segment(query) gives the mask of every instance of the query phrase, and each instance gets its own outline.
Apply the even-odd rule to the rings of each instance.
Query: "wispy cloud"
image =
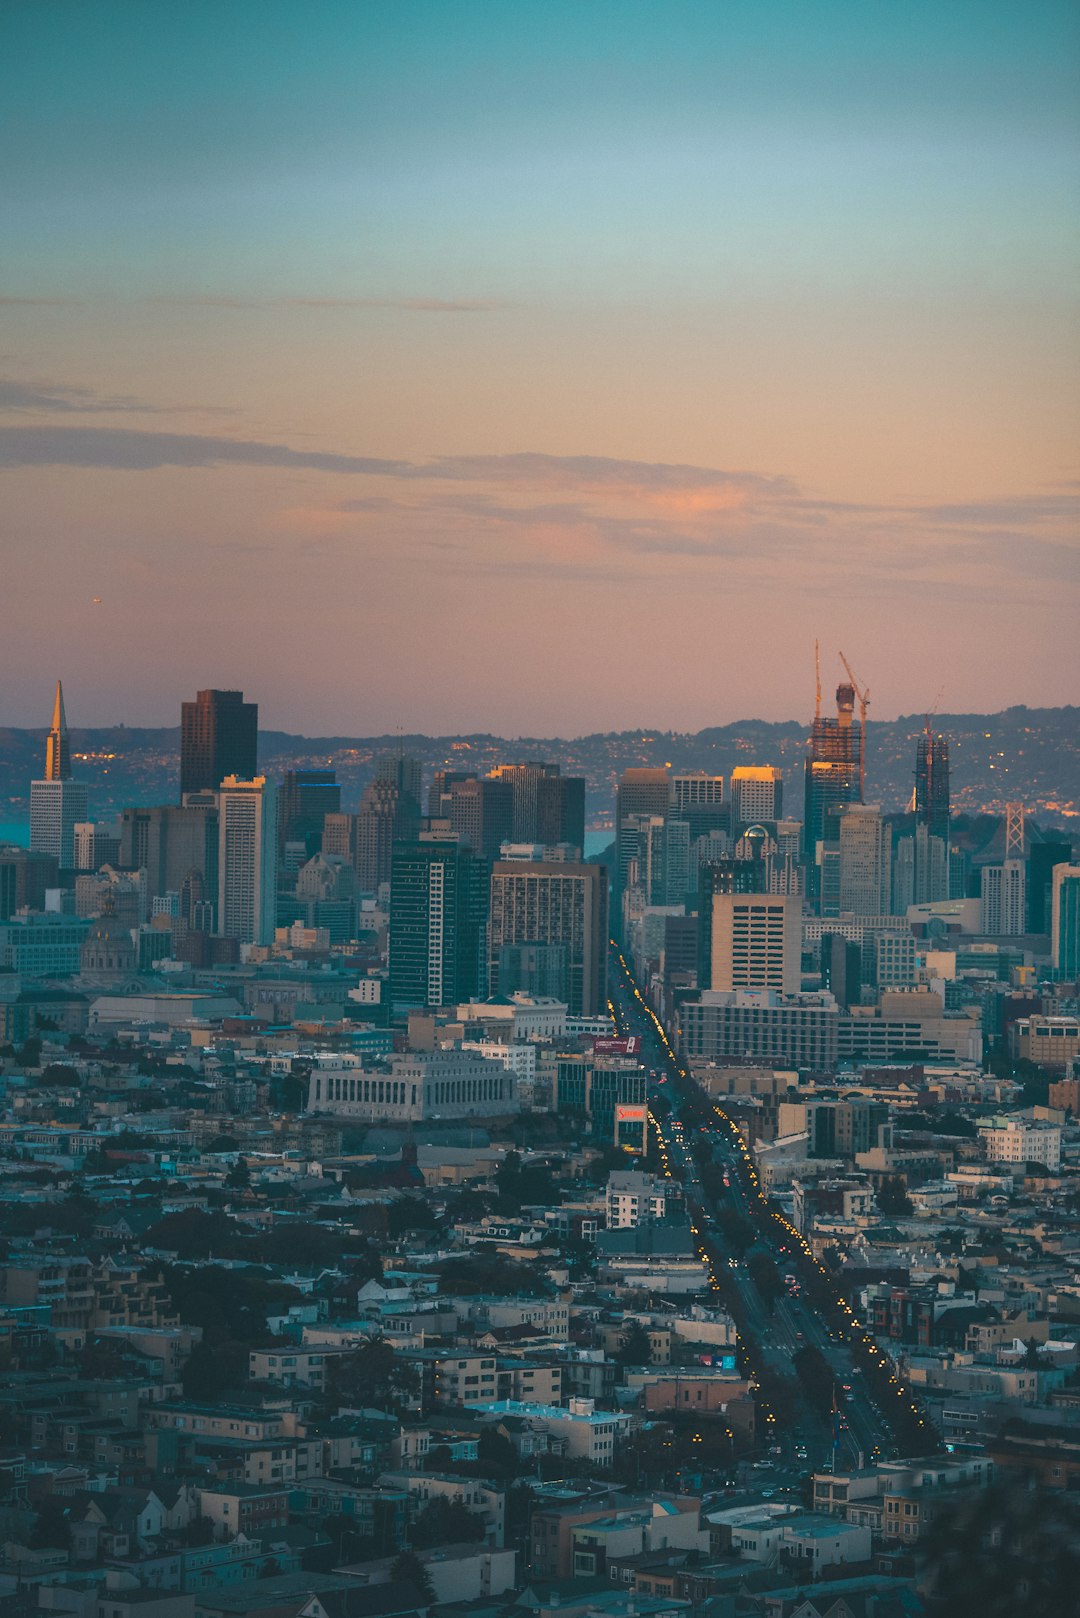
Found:
[[[412,313],[429,313],[442,314],[495,312],[512,307],[507,301],[492,298],[388,297],[350,297],[326,295],[297,295],[269,298],[249,297],[225,294],[158,295],[148,301],[161,305],[263,311],[288,310],[394,310]]]
[[[160,405],[132,395],[105,395],[85,387],[57,382],[25,382],[0,376],[0,412],[26,414],[103,414],[124,413],[147,414],[179,414],[193,412],[220,414],[233,414],[229,408],[220,406]]]
[[[80,301],[67,298],[52,297],[25,296],[0,294],[0,307],[8,306],[13,307],[58,307],[67,306]]]
[[[362,492],[336,502],[319,490],[279,512],[271,524],[279,534],[407,562],[423,550],[464,552],[477,570],[523,569],[588,580],[616,568],[648,578],[651,588],[697,577],[710,589],[722,574],[725,589],[758,587],[780,567],[791,567],[807,589],[840,589],[861,599],[883,590],[908,596],[927,587],[960,597],[979,590],[1007,588],[1019,597],[1069,583],[1079,501],[1069,490],[938,505],[846,504],[805,495],[786,475],[676,463],[538,453],[448,456],[421,461],[332,452],[252,439],[60,422],[0,425],[0,468],[61,466],[142,472],[168,467],[202,469],[237,467],[307,471],[365,480]],[[109,407],[78,389],[19,388],[7,393],[9,409],[50,408],[62,414]],[[137,408],[137,402],[118,400],[114,408]]]

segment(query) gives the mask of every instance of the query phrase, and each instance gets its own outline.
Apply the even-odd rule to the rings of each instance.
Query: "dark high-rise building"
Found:
[[[536,837],[523,839],[545,845],[570,844],[580,851],[584,849],[585,825],[585,793],[586,783],[584,777],[567,777],[556,774],[539,777],[536,790]]]
[[[1027,931],[1032,934],[1045,934],[1051,931],[1051,901],[1054,879],[1054,870],[1057,866],[1070,864],[1072,859],[1072,843],[1054,839],[1037,841],[1032,836],[1028,849],[1027,895],[1028,913]]]
[[[145,870],[147,895],[151,899],[181,892],[184,883],[194,872],[199,874],[207,894],[216,897],[218,880],[219,818],[216,795],[194,795],[194,801],[181,806],[169,805],[125,809],[121,812],[119,863],[124,870]]]
[[[194,702],[182,702],[181,725],[181,797],[188,792],[216,791],[227,775],[249,780],[257,776],[257,750],[258,706],[243,700],[243,693],[238,691],[202,690]]]
[[[278,797],[278,833],[281,850],[288,843],[303,843],[308,858],[321,850],[325,815],[340,812],[341,789],[333,770],[288,770]]]
[[[0,844],[0,921],[7,921],[21,909],[40,911],[45,909],[46,891],[57,886],[59,867],[56,857],[44,852],[32,851],[17,845]]]
[[[415,807],[415,813],[419,815],[422,803],[422,767],[420,762],[402,753],[382,755],[376,766],[375,779],[391,782],[403,796],[407,796]]]
[[[640,841],[639,817],[662,816],[666,821],[671,809],[671,783],[669,773],[664,768],[632,767],[624,771],[617,788],[615,816],[615,856],[614,889],[612,897],[612,923],[621,936],[623,926],[622,899],[627,887],[631,863],[638,858]]]
[[[486,986],[484,946],[486,934],[489,865],[456,840],[421,838],[393,845],[389,941],[389,991],[394,1010],[454,1005],[482,993]]]
[[[835,718],[816,714],[813,722],[805,766],[804,813],[804,852],[809,896],[817,900],[821,890],[821,875],[818,860],[818,845],[823,841],[827,812],[832,808],[862,801],[862,780],[865,739],[862,724],[854,719],[855,691],[851,684],[841,684],[836,691],[837,714]]]
[[[419,806],[411,791],[402,789],[390,775],[379,775],[365,788],[355,823],[354,862],[359,887],[363,892],[375,893],[382,884],[391,881],[394,843],[398,841],[412,841],[418,835],[420,823]]]
[[[932,734],[928,725],[917,741],[915,776],[915,809],[917,822],[926,825],[929,835],[939,839],[948,847],[950,811],[949,745],[946,736]]]
[[[608,879],[605,866],[567,861],[506,860],[497,862],[492,869],[489,936],[491,993],[507,993],[521,984],[506,985],[502,979],[507,947],[528,945],[565,946],[567,977],[558,998],[564,999],[573,1015],[598,1015],[606,1008],[607,997]]]
[[[490,772],[489,779],[508,785],[512,792],[512,826],[509,840],[519,843],[552,845],[568,842],[580,850],[584,847],[585,780],[579,777],[563,777],[558,764],[539,761],[529,761],[524,763],[498,765]]]
[[[821,940],[821,965],[822,987],[832,992],[842,1010],[861,1004],[862,970],[861,950],[858,945],[838,933],[823,933]]]
[[[498,859],[502,844],[513,839],[513,795],[511,783],[500,779],[481,779],[474,775],[455,775],[449,779],[445,775],[437,779],[429,798],[429,816],[449,821],[450,829],[472,850],[489,860]]]

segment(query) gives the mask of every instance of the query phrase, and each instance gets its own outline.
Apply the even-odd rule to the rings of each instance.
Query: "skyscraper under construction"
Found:
[[[926,825],[929,836],[939,838],[947,847],[949,836],[950,802],[949,750],[947,737],[932,734],[928,720],[926,728],[918,738],[916,756],[915,781],[915,807],[917,823]]]
[[[852,683],[838,685],[836,696],[837,714],[835,718],[822,715],[820,709],[820,687],[805,766],[804,833],[804,852],[809,897],[817,899],[820,893],[819,846],[825,838],[827,812],[832,808],[862,801],[865,736],[864,724],[854,718],[856,691]]]

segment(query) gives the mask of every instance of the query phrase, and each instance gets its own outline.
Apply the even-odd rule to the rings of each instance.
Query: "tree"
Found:
[[[1080,1515],[1076,1500],[1063,1492],[1044,1490],[1031,1492],[1015,1487],[996,1485],[978,1491],[943,1510],[931,1526],[926,1539],[923,1591],[928,1618],[1016,1618],[1017,1614],[1064,1615],[1077,1612],[1077,1592],[1080,1587]]]
[[[68,1064],[60,1063],[49,1063],[43,1070],[40,1083],[52,1087],[79,1087],[79,1075],[76,1069]]]
[[[181,1378],[185,1394],[188,1398],[201,1403],[218,1403],[225,1393],[246,1383],[248,1378],[250,1348],[246,1342],[226,1341],[211,1345],[204,1342],[197,1345],[182,1369]]]
[[[907,1215],[913,1211],[913,1204],[907,1193],[905,1182],[900,1175],[883,1177],[877,1192],[877,1203],[879,1211],[886,1215]]]
[[[329,1398],[337,1407],[374,1408],[401,1414],[408,1408],[419,1388],[419,1373],[416,1367],[401,1360],[385,1339],[374,1337],[347,1354],[334,1356],[330,1364],[328,1383]]]
[[[520,1466],[518,1455],[511,1441],[493,1425],[482,1429],[478,1437],[477,1456],[478,1468],[482,1475],[500,1479],[516,1476]]]
[[[652,1351],[648,1332],[639,1321],[630,1321],[620,1338],[620,1345],[615,1357],[618,1364],[624,1367],[650,1365]]]
[[[759,1249],[751,1253],[746,1262],[750,1277],[762,1298],[770,1315],[773,1311],[776,1299],[784,1294],[784,1286],[774,1261],[767,1253]]]
[[[216,1136],[206,1144],[203,1150],[206,1154],[229,1153],[234,1153],[240,1150],[240,1142],[231,1135],[222,1133]]]
[[[250,1186],[251,1180],[250,1172],[246,1161],[242,1158],[238,1158],[234,1163],[226,1175],[224,1183],[229,1189],[240,1190],[245,1190]]]
[[[452,1544],[482,1541],[485,1537],[485,1528],[482,1519],[473,1513],[459,1500],[450,1500],[437,1495],[427,1503],[416,1519],[410,1537],[414,1548],[423,1549]]]
[[[391,1576],[394,1581],[411,1585],[421,1596],[425,1604],[432,1606],[435,1602],[435,1590],[429,1573],[424,1563],[413,1551],[406,1549],[397,1556],[391,1567]]]

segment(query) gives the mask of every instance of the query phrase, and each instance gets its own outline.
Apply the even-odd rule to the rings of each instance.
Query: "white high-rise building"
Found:
[[[219,796],[218,933],[245,943],[272,944],[276,919],[276,790],[262,777],[247,781],[229,775],[221,784]]]
[[[56,858],[61,869],[73,869],[76,863],[75,844],[75,825],[87,820],[87,794],[85,786],[71,780],[70,749],[61,682],[57,681],[51,728],[47,739],[45,778],[31,782],[30,827],[30,847],[32,851],[46,853]]]
[[[891,831],[885,823],[879,805],[852,804],[841,815],[839,829],[839,913],[860,916],[880,916],[889,912],[891,877]]]
[[[60,869],[75,869],[75,825],[87,819],[87,793],[85,785],[71,780],[35,780],[31,784],[30,822],[30,847],[32,851],[50,854],[57,858]]]
[[[999,864],[984,867],[981,876],[982,932],[991,936],[1018,936],[1026,932],[1026,866],[1023,859],[1008,859]]]
[[[776,766],[738,766],[732,772],[730,785],[733,822],[738,825],[748,825],[760,822],[775,822],[783,817],[783,774]]]
[[[802,900],[795,895],[716,893],[712,899],[711,981],[708,987],[713,990],[774,989],[786,994],[796,994],[801,986]]]

